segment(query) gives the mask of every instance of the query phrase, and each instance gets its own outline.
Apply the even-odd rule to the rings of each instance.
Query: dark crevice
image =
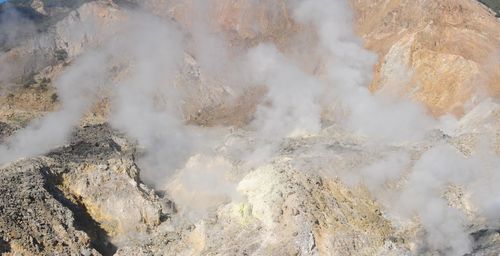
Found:
[[[63,162],[84,163],[89,159],[93,159],[93,161],[102,161],[104,162],[112,156],[117,154],[122,151],[121,146],[116,143],[112,138],[112,136],[117,133],[106,124],[100,124],[98,125],[90,125],[83,128],[77,129],[73,132],[71,140],[68,145],[53,150],[46,155]]]
[[[11,248],[9,243],[0,237],[0,254],[2,254],[6,253],[11,252]]]
[[[472,233],[471,234],[471,235],[475,242],[486,236],[493,234],[500,234],[500,229],[483,229],[476,231]]]
[[[475,255],[479,252],[490,249],[496,250],[494,248],[498,247],[498,245],[494,243],[490,244],[488,241],[488,237],[492,237],[496,236],[500,233],[500,229],[481,229],[470,234],[474,243],[473,249],[471,253],[466,254],[463,256],[470,256]]]
[[[110,242],[110,238],[105,230],[101,228],[99,223],[93,219],[91,215],[88,212],[85,206],[77,200],[74,202],[66,197],[63,191],[62,191],[56,186],[62,184],[62,180],[61,176],[52,174],[49,168],[45,167],[41,171],[46,181],[45,188],[54,198],[74,214],[74,222],[75,228],[86,233],[89,237],[91,241],[91,246],[104,256],[112,255],[117,251],[117,247]]]
[[[9,124],[5,123],[0,121],[0,143],[3,143],[5,138],[6,138],[12,134],[14,130]]]

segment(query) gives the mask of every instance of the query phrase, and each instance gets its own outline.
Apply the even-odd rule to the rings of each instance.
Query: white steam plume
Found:
[[[131,21],[126,28],[126,32],[113,40],[113,48],[119,52],[127,53],[122,60],[128,66],[123,70],[124,77],[115,87],[116,92],[113,96],[110,120],[113,126],[125,132],[133,138],[138,140],[139,146],[145,148],[144,157],[139,160],[144,170],[141,176],[146,182],[155,184],[168,177],[167,172],[179,167],[186,158],[191,146],[191,140],[183,122],[181,114],[182,94],[181,90],[175,87],[173,80],[183,59],[182,34],[169,22],[150,16],[141,15],[131,17]]]
[[[4,7],[5,9],[0,14],[0,87],[3,86],[9,85],[16,76],[22,74],[25,65],[27,65],[24,59],[17,58],[15,53],[13,54],[8,52],[14,47],[18,46],[24,41],[32,37],[36,34],[36,28],[32,21],[22,16],[15,8],[9,7]]]
[[[307,25],[311,24],[315,27],[319,37],[318,56],[323,56],[326,67],[326,76],[331,85],[332,92],[325,92],[325,95],[333,95],[328,101],[338,100],[350,112],[344,125],[349,129],[371,137],[395,141],[421,138],[424,133],[435,126],[434,120],[426,115],[425,110],[417,104],[411,102],[388,98],[382,95],[372,94],[368,88],[373,72],[373,67],[376,61],[376,55],[363,48],[361,40],[354,33],[353,16],[348,1],[338,1],[319,0],[315,1],[298,1],[293,13],[297,21]]]
[[[40,119],[33,121],[30,125],[9,138],[6,145],[0,145],[0,164],[4,164],[21,157],[27,157],[42,154],[66,142],[74,126],[78,124],[79,120],[90,107],[94,100],[99,97],[98,93],[100,88],[107,83],[107,56],[97,52],[89,52],[73,64],[67,70],[55,83],[61,103],[61,109],[55,112],[51,113]]]
[[[323,84],[315,78],[306,74],[279,52],[273,45],[267,44],[262,44],[250,50],[248,56],[250,69],[255,83],[260,84],[264,84],[268,87],[268,91],[264,99],[264,103],[259,106],[255,115],[255,121],[251,124],[258,132],[259,137],[265,139],[280,139],[286,137],[314,134],[320,131],[321,127],[321,107],[319,104],[319,100],[324,89]]]

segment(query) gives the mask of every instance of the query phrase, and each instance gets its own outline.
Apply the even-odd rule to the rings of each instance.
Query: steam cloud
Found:
[[[36,33],[36,29],[32,22],[24,17],[15,9],[11,8],[8,8],[0,12],[0,84],[4,84],[6,85],[10,84],[15,77],[12,75],[18,73],[28,64],[23,61],[14,61],[12,57],[7,53],[3,53],[3,51],[8,50],[17,45],[20,40],[34,36]]]
[[[0,147],[0,163],[4,164],[19,158],[40,155],[66,142],[72,130],[100,95],[109,95],[111,107],[109,120],[112,126],[125,132],[137,141],[143,152],[139,162],[143,170],[141,178],[148,183],[177,195],[181,204],[190,205],[204,212],[215,204],[194,205],[197,195],[207,194],[207,202],[224,202],[227,198],[234,199],[235,182],[227,180],[224,174],[234,168],[233,164],[220,158],[212,146],[224,144],[224,136],[209,136],[206,128],[193,127],[186,124],[182,110],[188,92],[173,82],[180,71],[186,52],[192,51],[204,72],[231,81],[234,91],[239,91],[234,82],[239,80],[246,84],[267,86],[267,92],[254,114],[254,119],[245,129],[256,137],[257,143],[248,150],[243,150],[238,160],[253,166],[265,163],[274,157],[283,138],[319,134],[327,124],[324,109],[334,108],[332,120],[345,129],[367,138],[374,143],[409,143],[420,140],[433,129],[440,128],[444,123],[427,115],[423,107],[409,100],[392,98],[382,92],[372,93],[368,88],[376,59],[375,55],[363,48],[362,42],[353,31],[353,15],[347,1],[290,1],[291,12],[295,21],[305,27],[312,27],[319,40],[306,51],[306,56],[318,56],[323,67],[320,75],[305,71],[298,62],[269,41],[233,55],[225,39],[214,33],[206,22],[210,18],[199,15],[190,29],[191,38],[173,21],[144,13],[129,11],[126,18],[111,29],[100,45],[78,56],[55,82],[61,101],[60,110],[35,121],[8,139],[8,143]],[[500,158],[483,144],[469,157],[447,144],[440,144],[429,149],[415,160],[408,150],[388,155],[379,161],[346,174],[338,174],[348,182],[360,183],[367,187],[393,218],[408,220],[418,218],[426,232],[425,245],[448,255],[464,254],[471,250],[467,218],[463,212],[451,206],[443,195],[451,185],[461,186],[474,203],[477,215],[485,219],[488,225],[499,219],[500,197],[498,166]],[[205,13],[211,7],[203,1],[195,1],[197,13]],[[0,42],[12,36],[0,34]],[[216,185],[220,188],[213,191],[210,185]],[[391,183],[398,183],[396,187],[387,186]],[[207,155],[215,159],[212,163]]]

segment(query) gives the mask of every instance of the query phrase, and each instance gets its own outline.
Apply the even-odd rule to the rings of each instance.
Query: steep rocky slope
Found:
[[[397,93],[409,94],[413,98],[425,104],[433,114],[439,115],[450,112],[461,115],[464,111],[464,104],[485,92],[498,96],[500,86],[498,82],[500,71],[495,63],[499,62],[498,47],[500,40],[500,33],[497,19],[482,5],[474,1],[422,1],[417,4],[413,1],[354,1],[358,17],[358,29],[365,39],[367,47],[378,53],[380,58],[372,88],[386,88]]]
[[[50,153],[46,156],[38,159],[19,161],[2,169],[2,236],[2,240],[8,245],[4,252],[27,254],[57,254],[86,255],[113,254],[117,249],[109,240],[110,235],[118,240],[130,235],[134,236],[152,228],[169,219],[172,212],[171,202],[159,199],[154,192],[139,181],[139,173],[133,159],[133,147],[124,139],[104,125],[82,127],[76,131],[71,143]]]
[[[379,62],[376,67],[375,78],[371,86],[374,91],[383,90],[396,95],[405,95],[424,104],[433,115],[441,115],[451,113],[461,116],[482,99],[484,94],[498,96],[500,92],[498,64],[499,54],[496,46],[500,44],[500,33],[497,20],[486,7],[476,1],[462,0],[461,1],[421,2],[374,2],[352,1],[356,16],[358,33],[363,37],[366,47],[379,55]],[[94,21],[104,28],[120,20],[120,12],[117,5],[104,2],[93,2],[83,6],[49,29],[49,33],[22,43],[25,46],[13,48],[1,57],[13,64],[6,66],[11,77],[22,78],[23,83],[28,84],[33,81],[33,74],[38,73],[49,64],[76,56],[86,47],[96,44],[101,36],[91,34],[85,29],[73,29],[88,21]],[[233,45],[246,47],[268,40],[293,53],[294,35],[301,28],[295,24],[284,2],[266,3],[216,1],[209,13],[215,17],[213,26],[227,34]],[[136,4],[144,5],[162,15],[171,14],[182,24],[191,26],[189,18],[196,15],[194,8],[185,1],[147,1]],[[300,59],[313,68],[320,64],[314,63],[314,59]],[[48,79],[54,77],[53,71],[46,71]],[[79,31],[77,36],[71,33]]]
[[[180,110],[185,130],[200,132],[194,139],[204,145],[172,172],[159,175],[169,177],[165,184],[162,177],[147,177],[149,166],[141,163],[148,150],[138,140],[111,127],[116,120],[111,119],[113,89],[105,88],[71,134],[70,139],[41,156],[22,159],[0,166],[0,254],[11,255],[452,255],[466,252],[470,255],[497,255],[500,249],[500,222],[485,218],[481,206],[488,207],[485,193],[494,196],[500,150],[500,64],[500,24],[491,11],[476,1],[468,0],[423,1],[369,0],[351,0],[356,30],[366,48],[378,55],[370,90],[376,95],[392,95],[422,103],[430,114],[437,117],[450,113],[459,118],[453,128],[428,131],[421,140],[399,142],[375,140],[326,121],[319,133],[268,139],[250,128],[263,106],[273,106],[266,83],[248,87],[242,77],[228,76],[239,61],[209,68],[197,54],[197,45],[187,40],[178,71],[172,78],[173,88],[182,88]],[[207,7],[196,1],[159,0],[135,1],[103,1],[71,1],[71,6],[47,5],[46,1],[23,1],[23,7],[31,8],[44,17],[53,17],[46,30],[32,37],[18,38],[0,54],[0,142],[5,143],[30,122],[63,108],[55,83],[64,72],[78,64],[79,57],[106,43],[115,27],[131,18],[127,9],[144,9],[172,21],[189,39],[196,38],[199,27],[210,32],[203,39],[211,42],[215,53],[208,57],[234,56],[263,42],[272,42],[289,58],[297,62],[304,72],[322,78],[326,71],[324,57],[306,50],[317,46],[319,35],[313,28],[297,22],[292,1],[217,0]],[[124,63],[110,57],[110,82],[126,79],[131,72]],[[445,161],[449,156],[484,176],[478,178]],[[170,131],[147,130],[154,135],[153,150],[160,150],[161,137]],[[472,197],[478,195],[465,191],[469,185],[479,191],[484,200],[474,205]],[[228,46],[228,52],[217,51],[221,37]],[[488,144],[486,159],[474,157],[484,150],[481,143]],[[165,100],[157,97],[155,112],[162,108]],[[134,128],[148,126],[131,117]],[[433,174],[434,166],[427,161],[446,166]],[[183,143],[182,133],[173,131],[178,143]],[[426,181],[409,188],[404,186],[420,179]],[[483,171],[476,161],[489,163]],[[419,210],[404,202],[414,200]],[[405,215],[403,207],[409,207],[409,216]],[[460,230],[448,222],[460,223]],[[469,183],[456,176],[474,181]],[[96,76],[97,71],[84,77]]]

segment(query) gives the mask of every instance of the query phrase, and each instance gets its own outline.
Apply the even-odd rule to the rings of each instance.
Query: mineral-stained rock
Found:
[[[379,54],[379,63],[376,69],[376,78],[371,86],[375,89],[387,89],[408,95],[428,107],[433,114],[438,115],[451,112],[460,115],[464,113],[464,105],[472,96],[486,91],[498,96],[500,85],[497,78],[500,73],[499,67],[498,48],[500,44],[500,23],[488,9],[477,1],[467,0],[424,1],[398,0],[391,1],[352,0],[357,19],[358,32],[362,35],[367,47]]]
[[[290,165],[290,160],[286,158],[275,163],[271,166],[265,166],[256,170],[245,177],[239,184],[239,188],[248,198],[248,206],[251,210],[251,215],[261,223],[262,227],[258,253],[269,252],[274,255],[288,255],[297,253],[301,255],[324,255],[329,253],[343,255],[355,254],[360,255],[372,255],[376,254],[393,233],[389,222],[379,215],[378,207],[363,193],[350,191],[338,182],[330,179],[324,179],[305,170],[297,170]],[[209,242],[210,248],[217,248]]]
[[[132,147],[122,138],[105,125],[83,127],[76,131],[70,144],[55,150],[45,157],[20,161],[4,168],[0,171],[1,195],[2,204],[0,213],[1,219],[0,237],[5,245],[1,248],[8,248],[13,253],[42,254],[79,255],[88,253],[110,255],[117,249],[113,243],[120,244],[120,241],[139,239],[141,233],[157,226],[168,219],[173,210],[169,201],[160,199],[153,191],[139,181],[139,171],[134,163]]]
[[[299,162],[316,161],[304,153],[313,144],[323,140],[326,144],[338,142],[330,147],[332,154],[345,154],[345,161],[337,161],[339,171],[372,159],[361,157],[367,154],[356,141],[346,137],[322,138],[292,140],[283,143],[282,154],[269,164],[259,167],[245,175],[237,186],[242,199],[227,203],[222,203],[215,213],[211,213],[191,223],[184,218],[182,212],[173,216],[173,224],[163,224],[153,231],[144,244],[130,245],[121,248],[117,251],[118,255],[297,255],[400,255],[408,253],[408,249],[389,221],[382,215],[381,210],[373,201],[368,193],[361,189],[351,189],[338,180],[330,176],[323,176],[311,169],[314,164],[307,168]]]
[[[134,236],[158,225],[168,217],[172,210],[169,201],[161,201],[153,191],[140,182],[139,175],[139,170],[134,161],[132,145],[126,143],[126,139],[114,134],[107,125],[94,125],[82,129],[75,134],[73,142],[68,146],[48,155],[65,164],[60,174],[62,190],[82,203],[93,218],[98,221],[103,229],[118,242],[122,236]]]
[[[78,206],[66,199],[61,191],[50,182],[47,177],[49,169],[42,160],[23,160],[0,170],[0,235],[3,251],[15,255],[100,255],[93,247],[90,237],[84,230],[93,228],[91,219],[81,218],[84,213],[79,212]]]
[[[498,45],[500,45],[500,28],[498,19],[484,5],[474,0],[447,0],[443,1],[427,0],[423,1],[401,0],[351,0],[354,12],[357,31],[363,39],[366,47],[379,55],[379,62],[375,69],[375,78],[371,87],[374,91],[385,89],[399,96],[404,95],[422,103],[436,116],[451,113],[461,116],[465,111],[465,104],[475,96],[480,95],[486,91],[497,98],[500,93],[500,77]],[[222,32],[232,44],[247,47],[270,41],[286,52],[298,33],[311,32],[293,22],[292,1],[282,1],[218,0],[208,7],[208,13],[212,27]],[[149,6],[161,6],[169,1],[171,5],[171,15],[180,23],[189,27],[195,13],[193,1],[178,1],[152,0],[147,2]],[[313,59],[310,54],[302,58],[300,62],[307,63]],[[314,46],[314,39],[304,44]],[[313,62],[312,66],[321,65]]]
[[[369,163],[398,148],[382,146],[373,149],[364,144],[362,139],[333,130],[316,137],[288,139],[281,145],[280,154],[270,163],[259,167],[246,174],[237,186],[242,199],[220,205],[217,211],[192,222],[180,212],[175,212],[168,200],[159,196],[140,182],[139,170],[133,162],[134,144],[106,125],[92,125],[77,129],[68,145],[55,150],[44,157],[22,160],[2,169],[0,173],[1,192],[0,223],[0,249],[10,253],[77,255],[109,255],[116,251],[116,255],[347,255],[410,255],[410,245],[405,241],[412,241],[415,234],[404,228],[394,226],[364,188],[346,187],[335,175]],[[472,233],[475,240],[473,255],[493,255],[498,245],[498,233],[493,230],[480,231]],[[439,142],[466,144],[470,141],[431,134],[424,144],[415,145],[417,151]],[[331,153],[318,155],[308,151],[319,143]],[[317,166],[314,162],[330,161]],[[316,170],[326,166],[334,166],[324,170]]]

